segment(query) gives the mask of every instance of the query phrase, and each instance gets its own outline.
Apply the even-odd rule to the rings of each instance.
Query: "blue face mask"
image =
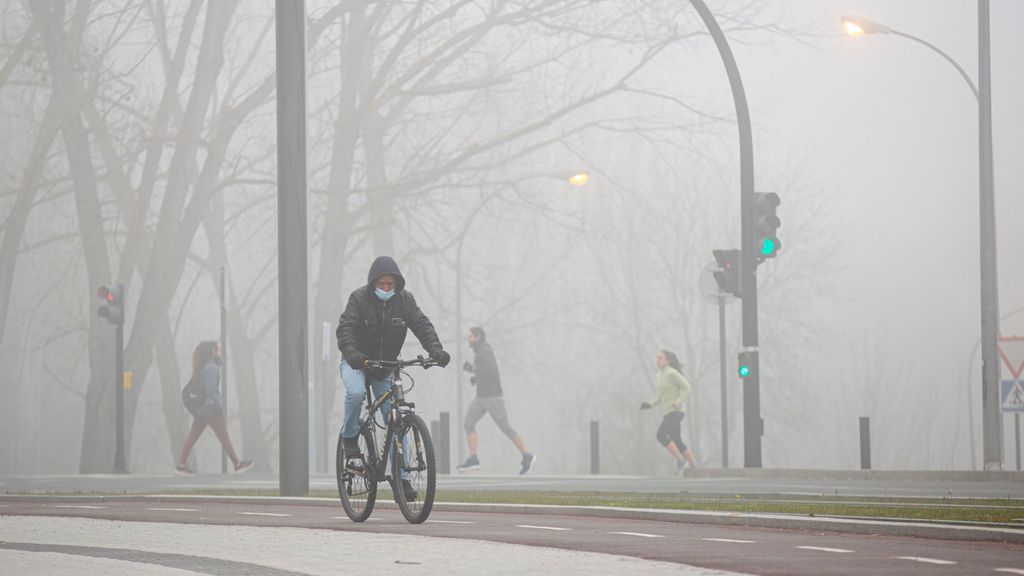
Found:
[[[375,288],[375,293],[377,297],[381,300],[385,302],[395,295],[395,290],[385,291],[379,288]]]

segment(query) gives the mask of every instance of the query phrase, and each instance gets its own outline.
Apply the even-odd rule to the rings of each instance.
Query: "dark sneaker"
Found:
[[[480,468],[480,463],[476,455],[470,455],[464,463],[456,466],[456,471],[460,473],[476,470]]]
[[[407,502],[411,502],[415,501],[417,496],[417,492],[412,486],[408,479],[403,479],[401,480],[403,487],[404,494]]]
[[[523,455],[521,462],[521,469],[519,473],[521,475],[526,474],[530,470],[532,466],[536,461],[536,457],[531,453],[527,453]]]
[[[356,458],[361,457],[361,451],[358,444],[358,436],[350,438],[343,437],[342,440],[344,453],[346,458]]]
[[[194,476],[195,472],[193,471],[185,465],[177,465],[174,471],[175,475],[188,476]]]
[[[247,459],[239,462],[235,467],[235,472],[240,474],[245,473],[249,471],[253,468],[254,464],[251,459]]]

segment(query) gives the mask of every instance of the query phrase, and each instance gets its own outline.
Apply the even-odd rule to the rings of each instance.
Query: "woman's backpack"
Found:
[[[200,410],[206,405],[207,401],[205,389],[201,384],[201,379],[197,378],[192,378],[182,390],[182,401],[185,407],[193,416],[197,416]]]

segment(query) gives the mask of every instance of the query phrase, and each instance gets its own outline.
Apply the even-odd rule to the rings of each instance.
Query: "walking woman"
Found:
[[[656,380],[656,399],[651,402],[642,402],[640,409],[645,410],[658,406],[662,407],[664,413],[662,421],[657,433],[657,439],[675,459],[677,472],[681,474],[684,468],[697,466],[693,454],[681,439],[681,423],[685,415],[682,409],[684,403],[691,390],[691,385],[682,374],[681,364],[675,354],[663,349],[656,355],[656,362],[659,369]]]
[[[215,341],[203,341],[194,349],[192,360],[192,381],[198,381],[205,393],[206,403],[194,413],[194,417],[190,431],[183,445],[175,473],[183,475],[195,474],[187,465],[188,458],[194,445],[207,426],[213,429],[233,465],[236,473],[248,472],[253,466],[252,460],[240,460],[236,454],[228,432],[223,402],[220,393],[220,374],[221,352],[219,343]]]

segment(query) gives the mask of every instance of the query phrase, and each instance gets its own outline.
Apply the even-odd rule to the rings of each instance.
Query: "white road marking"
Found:
[[[533,529],[549,530],[558,531],[568,531],[572,530],[571,528],[557,527],[542,526],[526,525],[517,525],[516,527],[520,528]]]
[[[1008,568],[994,568],[993,571],[997,572],[1013,574],[1020,575],[1024,575],[1024,569]]]
[[[465,521],[443,520],[427,520],[428,523],[436,523],[459,524],[475,524],[475,521]]]
[[[67,508],[88,509],[104,509],[105,506],[81,505],[54,505],[55,508]]]
[[[160,511],[181,512],[193,512],[197,511],[196,509],[186,508],[146,508],[146,510],[151,511]]]
[[[241,515],[265,516],[276,517],[290,517],[290,514],[275,513],[255,512],[240,512]]]
[[[341,517],[343,516],[338,516],[336,517],[330,517],[330,519],[349,520],[348,516]],[[369,518],[364,521],[367,522],[376,522],[380,521],[380,519],[374,518]]]
[[[716,538],[701,538],[702,540],[729,543],[755,543],[755,541],[734,539]]]
[[[896,557],[896,558],[906,560],[939,565],[954,565],[958,562],[952,561],[922,557],[906,556]]]
[[[849,553],[854,552],[851,550],[825,547],[807,546],[795,546],[795,548],[809,550],[828,552],[835,553]]]
[[[614,534],[632,536],[651,538],[661,538],[664,536],[660,535],[631,532],[609,532],[609,534]]]

